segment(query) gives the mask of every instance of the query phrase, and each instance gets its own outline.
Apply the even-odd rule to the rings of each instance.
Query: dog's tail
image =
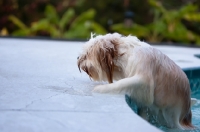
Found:
[[[181,122],[180,120],[181,125],[185,128],[183,129],[193,129],[197,128],[193,125],[192,124],[192,114],[191,109],[190,109],[187,114],[186,114],[182,120]],[[190,104],[190,108],[197,103],[197,99],[195,98],[191,98],[190,103],[188,105]]]
[[[181,122],[181,124],[184,128],[185,129],[195,129],[196,127],[192,125],[192,114],[191,109],[186,116],[185,116]]]

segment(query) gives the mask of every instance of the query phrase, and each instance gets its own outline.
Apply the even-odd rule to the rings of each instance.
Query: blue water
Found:
[[[196,91],[198,92],[193,92],[192,95],[192,97],[197,99],[197,103],[192,106],[192,121],[193,125],[197,126],[196,127],[200,128],[200,94],[200,90]],[[199,132],[200,132],[200,129],[199,130]]]
[[[198,128],[194,130],[181,130],[169,129],[165,127],[158,125],[160,124],[154,123],[156,121],[151,121],[150,123],[155,126],[164,131],[169,132],[200,132],[200,90],[196,91],[198,92],[193,92],[192,94],[192,98],[196,98],[197,100],[197,101],[192,107],[192,124]],[[126,95],[125,98],[127,103],[132,110],[137,113],[137,108],[130,98],[128,98],[130,97]]]
[[[198,128],[194,130],[175,130],[169,129],[161,126],[157,127],[167,132],[200,132],[200,90],[199,90],[195,92],[192,92],[192,98],[196,98],[197,100],[197,101],[192,107],[192,124],[196,127]]]

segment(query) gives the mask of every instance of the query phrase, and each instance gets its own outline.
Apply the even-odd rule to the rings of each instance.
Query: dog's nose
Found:
[[[79,59],[79,56],[76,58]]]

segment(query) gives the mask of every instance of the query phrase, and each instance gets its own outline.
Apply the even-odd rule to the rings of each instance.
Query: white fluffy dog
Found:
[[[154,115],[161,124],[166,126],[170,128],[189,129],[195,128],[191,123],[192,116],[191,111],[190,84],[187,77],[180,67],[178,66],[169,58],[160,51],[152,47],[148,44],[139,40],[134,36],[123,36],[117,33],[112,34],[100,35],[92,38],[84,45],[82,54],[78,58],[78,67],[87,73],[93,80],[98,81],[108,81],[110,84],[100,85],[96,86],[93,91],[100,93],[115,93],[126,94],[130,96],[133,101],[137,104],[138,108],[138,114],[145,119],[148,120],[148,114]],[[113,80],[117,80],[114,83]]]

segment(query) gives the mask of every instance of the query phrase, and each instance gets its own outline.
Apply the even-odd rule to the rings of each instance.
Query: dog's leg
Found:
[[[138,107],[138,111],[137,109],[138,113],[137,114],[141,116],[141,117],[147,121],[149,121],[149,114],[148,107]]]
[[[141,87],[141,86],[144,82],[140,79],[141,77],[135,75],[135,76],[128,78],[122,79],[116,82],[108,84],[103,85],[99,85],[94,88],[93,92],[102,93],[114,93],[118,94],[120,93],[124,94],[127,93],[131,93],[129,92],[132,88],[137,87]]]
[[[183,129],[179,122],[180,112],[180,110],[175,108],[167,108],[169,109],[164,109],[162,110],[163,116],[166,122],[168,127],[171,128],[176,128]]]
[[[154,88],[153,81],[149,79],[149,80],[144,77],[143,77],[139,75],[135,75],[135,76],[128,78],[122,79],[116,82],[110,84],[100,85],[96,86],[93,91],[95,92],[102,93],[113,93],[120,94],[118,93],[125,94],[126,94],[130,96],[137,101],[142,104],[150,105],[153,103],[154,97]]]

